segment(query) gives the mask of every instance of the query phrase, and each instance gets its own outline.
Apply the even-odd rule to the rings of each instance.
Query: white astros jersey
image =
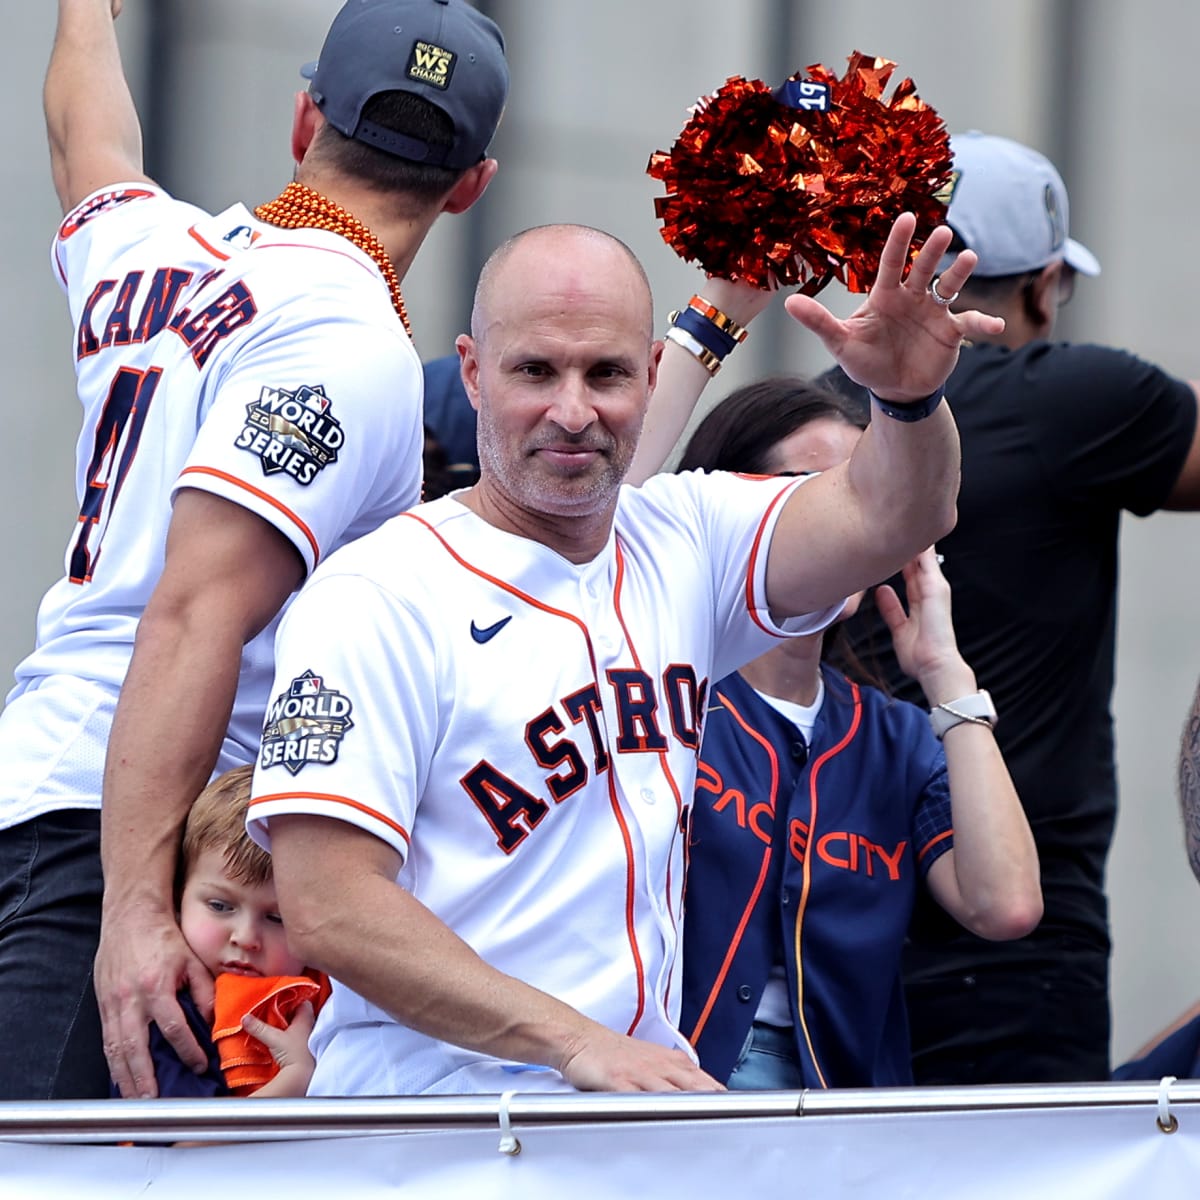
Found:
[[[314,230],[284,231],[260,222],[241,205],[215,216],[173,199],[154,185],[130,183],[93,194],[64,219],[53,244],[52,263],[69,297],[79,397],[84,410],[75,468],[79,518],[66,550],[65,575],[46,595],[39,610],[36,648],[17,669],[17,680],[0,723],[0,827],[58,808],[98,807],[103,759],[116,695],[125,675],[139,618],[161,572],[173,491],[185,486],[213,493],[253,511],[292,541],[308,569],[337,546],[418,501],[422,450],[420,363],[391,305],[386,285],[370,258],[336,234]],[[218,769],[253,759],[271,675],[272,626],[245,649],[236,708]]]
[[[558,997],[613,1029],[666,1045],[687,1046],[675,1029],[679,996],[676,960],[686,814],[692,795],[707,684],[762,653],[785,634],[767,616],[764,594],[765,553],[782,499],[798,482],[691,473],[653,478],[640,488],[623,487],[608,545],[592,562],[575,565],[541,543],[501,532],[450,496],[421,506],[335,554],[307,583],[283,620],[276,646],[276,681],[265,724],[250,816],[251,834],[266,844],[272,816],[300,811],[352,822],[392,845],[404,861],[397,879],[495,967]],[[562,1077],[537,1065],[504,1063],[418,1035],[336,982],[313,1035],[318,1061],[311,1094],[388,1094],[563,1089]],[[826,624],[836,610],[787,623],[786,632],[810,632]]]

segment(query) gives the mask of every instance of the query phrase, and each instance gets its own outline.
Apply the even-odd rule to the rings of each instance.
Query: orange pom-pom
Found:
[[[901,212],[912,211],[918,219],[912,254],[945,215],[952,160],[949,135],[938,113],[918,98],[912,80],[905,77],[887,100],[883,95],[896,63],[854,52],[841,79],[820,64],[795,74],[776,92],[763,83],[733,76],[714,94],[699,101],[670,152],[655,152],[648,163],[647,173],[665,184],[667,194],[654,201],[664,240],[685,260],[698,262],[709,274],[770,288],[773,281],[813,294],[835,277],[852,293],[869,290],[891,225]],[[823,94],[826,108],[792,106],[818,102]]]

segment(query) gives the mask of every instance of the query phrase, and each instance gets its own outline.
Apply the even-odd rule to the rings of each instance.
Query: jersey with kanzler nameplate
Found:
[[[334,548],[418,500],[422,437],[420,365],[373,260],[342,237],[319,230],[284,231],[263,223],[240,204],[216,216],[172,198],[152,183],[116,185],[91,195],[65,217],[54,240],[51,260],[69,300],[82,424],[76,455],[77,519],[67,544],[63,574],[39,607],[36,648],[19,666],[0,728],[0,754],[7,767],[0,795],[0,825],[14,824],[58,808],[97,807],[108,731],[140,617],[162,570],[173,496],[181,488],[197,488],[241,505],[281,531],[309,569]],[[245,649],[237,700],[218,768],[252,760],[270,678],[272,624]]]

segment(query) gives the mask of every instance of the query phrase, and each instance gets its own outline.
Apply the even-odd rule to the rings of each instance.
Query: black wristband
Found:
[[[925,419],[936,410],[944,398],[944,393],[940,388],[923,399],[901,402],[884,400],[869,390],[870,398],[883,414],[894,419],[910,423]]]

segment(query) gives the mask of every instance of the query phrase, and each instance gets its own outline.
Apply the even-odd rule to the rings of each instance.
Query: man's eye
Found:
[[[546,367],[542,364],[538,363],[527,363],[522,365],[517,369],[519,373],[528,378],[541,378],[548,374]]]

